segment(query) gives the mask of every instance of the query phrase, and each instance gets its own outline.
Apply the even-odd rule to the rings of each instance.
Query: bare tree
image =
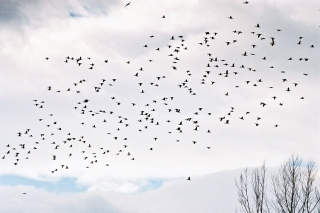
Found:
[[[309,161],[303,174],[301,182],[302,188],[303,199],[304,207],[304,212],[309,213],[313,212],[316,208],[318,212],[320,212],[320,196],[319,187],[320,185],[319,180],[317,177],[317,172],[315,164],[313,161]]]
[[[267,204],[266,193],[266,168],[264,163],[259,169],[254,169],[251,175],[251,186],[248,181],[249,177],[249,173],[247,167],[240,175],[239,181],[236,181],[236,185],[238,189],[238,195],[242,210],[246,213],[269,213],[269,209]],[[252,191],[250,194],[249,190]]]
[[[310,161],[305,165],[302,164],[302,160],[295,156],[291,156],[280,168],[278,172],[272,175],[271,182],[272,183],[269,191],[272,196],[267,200],[267,191],[266,170],[265,163],[258,169],[254,169],[251,175],[251,183],[248,182],[249,176],[248,169],[243,170],[238,181],[235,182],[238,190],[238,198],[243,212],[248,213],[320,213],[320,189],[319,178],[317,174],[317,170],[314,162]],[[270,203],[271,208],[268,207]]]
[[[306,166],[302,166],[302,160],[295,156],[291,156],[291,158],[282,165],[278,173],[272,176],[273,193],[275,198],[272,202],[272,206],[277,212],[290,213],[310,213],[315,212],[316,208],[320,205],[319,193],[319,189],[316,184],[317,176],[317,172],[314,161],[309,161]]]

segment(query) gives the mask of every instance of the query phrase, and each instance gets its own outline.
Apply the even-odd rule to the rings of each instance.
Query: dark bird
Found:
[[[263,102],[262,102],[259,104],[263,106],[261,107],[265,107],[267,104]]]

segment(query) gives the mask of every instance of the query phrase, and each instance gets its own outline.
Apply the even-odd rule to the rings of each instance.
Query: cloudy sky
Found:
[[[320,2],[315,0],[303,1],[298,0],[286,1],[277,0],[251,1],[247,4],[237,0],[147,0],[118,1],[96,0],[40,1],[0,0],[0,64],[1,139],[0,146],[0,212],[116,212],[122,213],[199,212],[234,212],[238,207],[235,180],[242,168],[260,166],[264,160],[269,167],[277,167],[292,154],[296,154],[306,161],[311,159],[320,164],[319,87],[319,16]]]

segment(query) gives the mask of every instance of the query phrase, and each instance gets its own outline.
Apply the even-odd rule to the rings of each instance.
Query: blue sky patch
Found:
[[[149,181],[148,179],[148,184],[145,185],[140,188],[139,192],[142,193],[153,190],[157,189],[161,187],[165,181],[166,180],[158,179],[150,179]]]
[[[73,12],[69,12],[69,16],[75,18],[83,17],[81,15]]]
[[[54,182],[49,182],[36,180],[14,175],[3,175],[5,176],[0,176],[0,185],[3,186],[14,186],[23,185],[32,186],[36,188],[40,188],[50,192],[62,193],[65,192],[74,192],[72,193],[80,192],[84,192],[88,189],[85,187],[79,186],[76,182],[76,178],[62,178],[58,181]]]

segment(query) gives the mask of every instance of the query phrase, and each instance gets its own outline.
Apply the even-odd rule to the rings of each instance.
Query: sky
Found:
[[[0,169],[0,212],[90,212],[151,213],[170,212],[234,212],[238,207],[235,180],[243,168],[260,166],[265,160],[267,167],[276,168],[292,154],[299,155],[304,161],[313,160],[319,165],[320,159],[319,92],[319,16],[320,2],[315,0],[305,1],[266,0],[262,1],[214,0],[160,0],[110,1],[96,0],[40,1],[0,0],[0,64],[0,110],[1,116]]]

